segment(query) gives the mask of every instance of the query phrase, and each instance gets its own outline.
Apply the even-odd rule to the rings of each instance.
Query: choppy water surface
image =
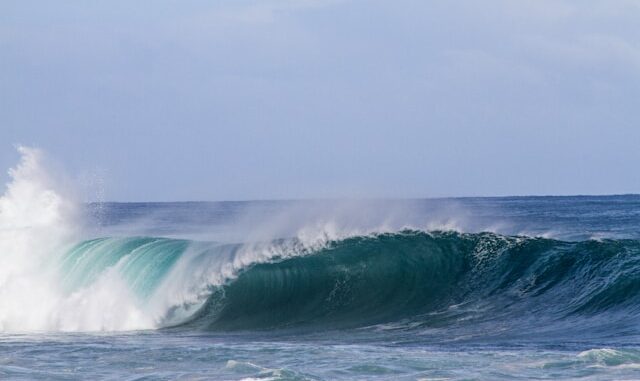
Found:
[[[302,337],[286,340],[243,338],[226,335],[207,335],[161,332],[136,332],[125,334],[104,334],[4,335],[0,348],[1,377],[15,379],[45,379],[49,380],[90,379],[241,380],[442,380],[583,379],[587,380],[614,379],[638,379],[640,350],[632,348],[600,348],[588,349],[569,346],[502,346],[486,347],[470,345],[395,345],[391,343],[348,343],[349,339],[335,337],[330,340],[312,340]]]

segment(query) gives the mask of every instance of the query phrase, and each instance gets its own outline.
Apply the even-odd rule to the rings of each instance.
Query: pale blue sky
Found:
[[[39,146],[57,160],[71,176],[103,183],[106,200],[207,200],[336,197],[421,197],[475,195],[640,193],[640,1],[361,1],[357,0],[239,1],[51,1],[7,0],[0,2],[0,166],[3,171],[18,160],[13,143]]]

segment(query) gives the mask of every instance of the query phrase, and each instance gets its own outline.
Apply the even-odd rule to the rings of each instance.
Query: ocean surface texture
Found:
[[[43,185],[38,167],[26,157],[11,173],[13,178],[0,204],[0,378],[31,380],[107,379],[122,380],[387,380],[640,379],[640,196],[479,198],[424,200],[233,202],[207,203],[111,203],[75,204]]]

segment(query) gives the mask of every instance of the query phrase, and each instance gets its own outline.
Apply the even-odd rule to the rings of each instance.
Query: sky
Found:
[[[252,199],[414,197],[639,193],[640,185],[640,2],[631,0],[581,1],[544,0],[500,1],[254,0],[62,1],[3,0],[0,4],[0,167],[2,184],[8,180],[6,170],[18,161],[15,143],[41,148],[94,196],[116,201],[237,200]]]

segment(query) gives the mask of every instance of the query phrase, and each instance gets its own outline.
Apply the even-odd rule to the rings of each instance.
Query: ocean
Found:
[[[344,200],[141,203],[74,203],[46,184],[35,162],[27,156],[15,170],[0,203],[0,379],[29,380],[498,380],[533,379],[640,380],[640,195],[602,196],[469,198],[397,200]]]

